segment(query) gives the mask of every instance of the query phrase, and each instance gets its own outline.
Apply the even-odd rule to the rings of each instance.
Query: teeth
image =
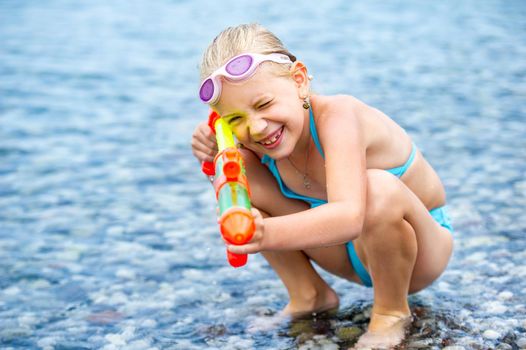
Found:
[[[261,143],[264,145],[270,145],[277,141],[277,139],[280,137],[281,133],[281,129],[277,134],[270,139],[266,141],[260,142]]]

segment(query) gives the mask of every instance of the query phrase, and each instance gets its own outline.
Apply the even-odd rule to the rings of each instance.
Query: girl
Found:
[[[205,52],[201,68],[200,98],[218,113],[229,124],[240,143],[251,188],[256,228],[254,238],[247,245],[227,247],[234,253],[262,253],[283,282],[291,300],[284,310],[286,314],[295,315],[330,309],[338,306],[339,300],[335,292],[320,276],[312,266],[313,261],[330,273],[374,289],[374,301],[368,330],[359,340],[354,348],[391,347],[400,343],[411,318],[407,296],[430,285],[445,269],[452,251],[452,230],[445,208],[445,191],[438,176],[402,128],[386,115],[351,96],[324,96],[312,94],[307,67],[285,48],[279,39],[260,25],[252,24],[229,28],[219,34]],[[193,154],[201,161],[212,161],[216,151],[214,137],[204,121],[194,132],[192,142]]]

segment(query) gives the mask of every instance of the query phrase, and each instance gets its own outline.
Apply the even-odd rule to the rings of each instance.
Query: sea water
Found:
[[[349,93],[385,112],[405,128],[440,175],[446,187],[455,230],[455,251],[448,269],[432,286],[410,298],[415,320],[404,346],[409,349],[526,349],[526,58],[526,7],[523,1],[355,2],[333,0],[320,2],[220,1],[28,1],[0,0],[0,345],[1,349],[345,349],[353,344],[366,327],[372,303],[372,291],[322,273],[342,298],[337,314],[317,315],[293,322],[277,322],[275,316],[287,303],[287,292],[261,256],[251,256],[247,266],[236,270],[228,266],[216,223],[214,194],[189,148],[194,126],[207,117],[207,109],[197,100],[198,66],[203,49],[223,27],[258,21],[274,31],[309,68],[316,92],[326,94]]]

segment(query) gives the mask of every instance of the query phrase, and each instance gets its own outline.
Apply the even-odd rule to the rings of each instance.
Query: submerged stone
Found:
[[[522,349],[526,349],[526,337],[521,337],[523,338],[519,338],[516,342],[517,346]]]
[[[288,335],[293,337],[297,337],[301,334],[311,334],[313,333],[312,322],[311,320],[297,320],[292,323],[288,331]]]
[[[344,341],[348,341],[356,339],[364,332],[361,328],[352,326],[353,327],[344,327],[337,329],[335,333],[338,338]]]
[[[499,338],[500,338],[501,334],[494,330],[487,330],[483,332],[483,337],[487,339],[495,340]]]

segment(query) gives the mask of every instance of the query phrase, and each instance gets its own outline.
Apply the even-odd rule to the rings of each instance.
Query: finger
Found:
[[[216,136],[213,130],[206,124],[204,125],[200,125],[196,131],[204,141],[205,139],[207,143],[215,145],[217,148],[216,140]]]
[[[249,244],[241,245],[237,245],[227,244],[227,249],[231,252],[235,254],[252,254],[260,252],[259,245],[260,244],[254,243],[247,243]]]
[[[202,152],[193,152],[194,155],[200,163],[207,162],[213,163],[214,161],[214,157],[210,156],[209,155]]]
[[[194,153],[194,154],[198,153],[203,154],[208,157],[212,157],[213,159],[217,153],[217,151],[202,144],[197,144],[194,146],[192,146],[192,150]]]
[[[200,147],[198,146],[209,148],[207,149],[217,150],[217,144],[214,138],[214,140],[209,139],[206,135],[202,134],[194,134],[193,137],[192,142],[192,146],[195,147]]]
[[[202,131],[204,132],[200,135],[200,139],[201,138],[203,143],[205,143],[212,148],[213,147],[217,149],[217,143],[216,138],[214,133],[209,128],[209,130]]]
[[[205,136],[211,141],[215,144],[216,142],[216,136],[214,132],[209,126],[205,132]]]
[[[252,207],[251,210],[251,212],[253,216],[255,219],[262,218],[262,216],[260,212],[256,208]]]
[[[193,153],[196,158],[201,162],[212,162],[214,161],[214,157],[202,152],[193,150]]]
[[[254,219],[254,223],[259,227],[263,227],[264,225],[264,219],[260,211],[254,208],[252,208],[251,211],[251,213]]]
[[[210,141],[215,142],[215,134],[211,128],[205,123],[200,123],[194,130],[193,135],[198,137],[202,139],[205,139]]]
[[[203,152],[211,155],[215,155],[217,153],[217,149],[215,144],[210,144],[206,139],[203,143],[203,140],[196,136],[194,136],[191,141],[191,144],[192,150],[195,150]]]

